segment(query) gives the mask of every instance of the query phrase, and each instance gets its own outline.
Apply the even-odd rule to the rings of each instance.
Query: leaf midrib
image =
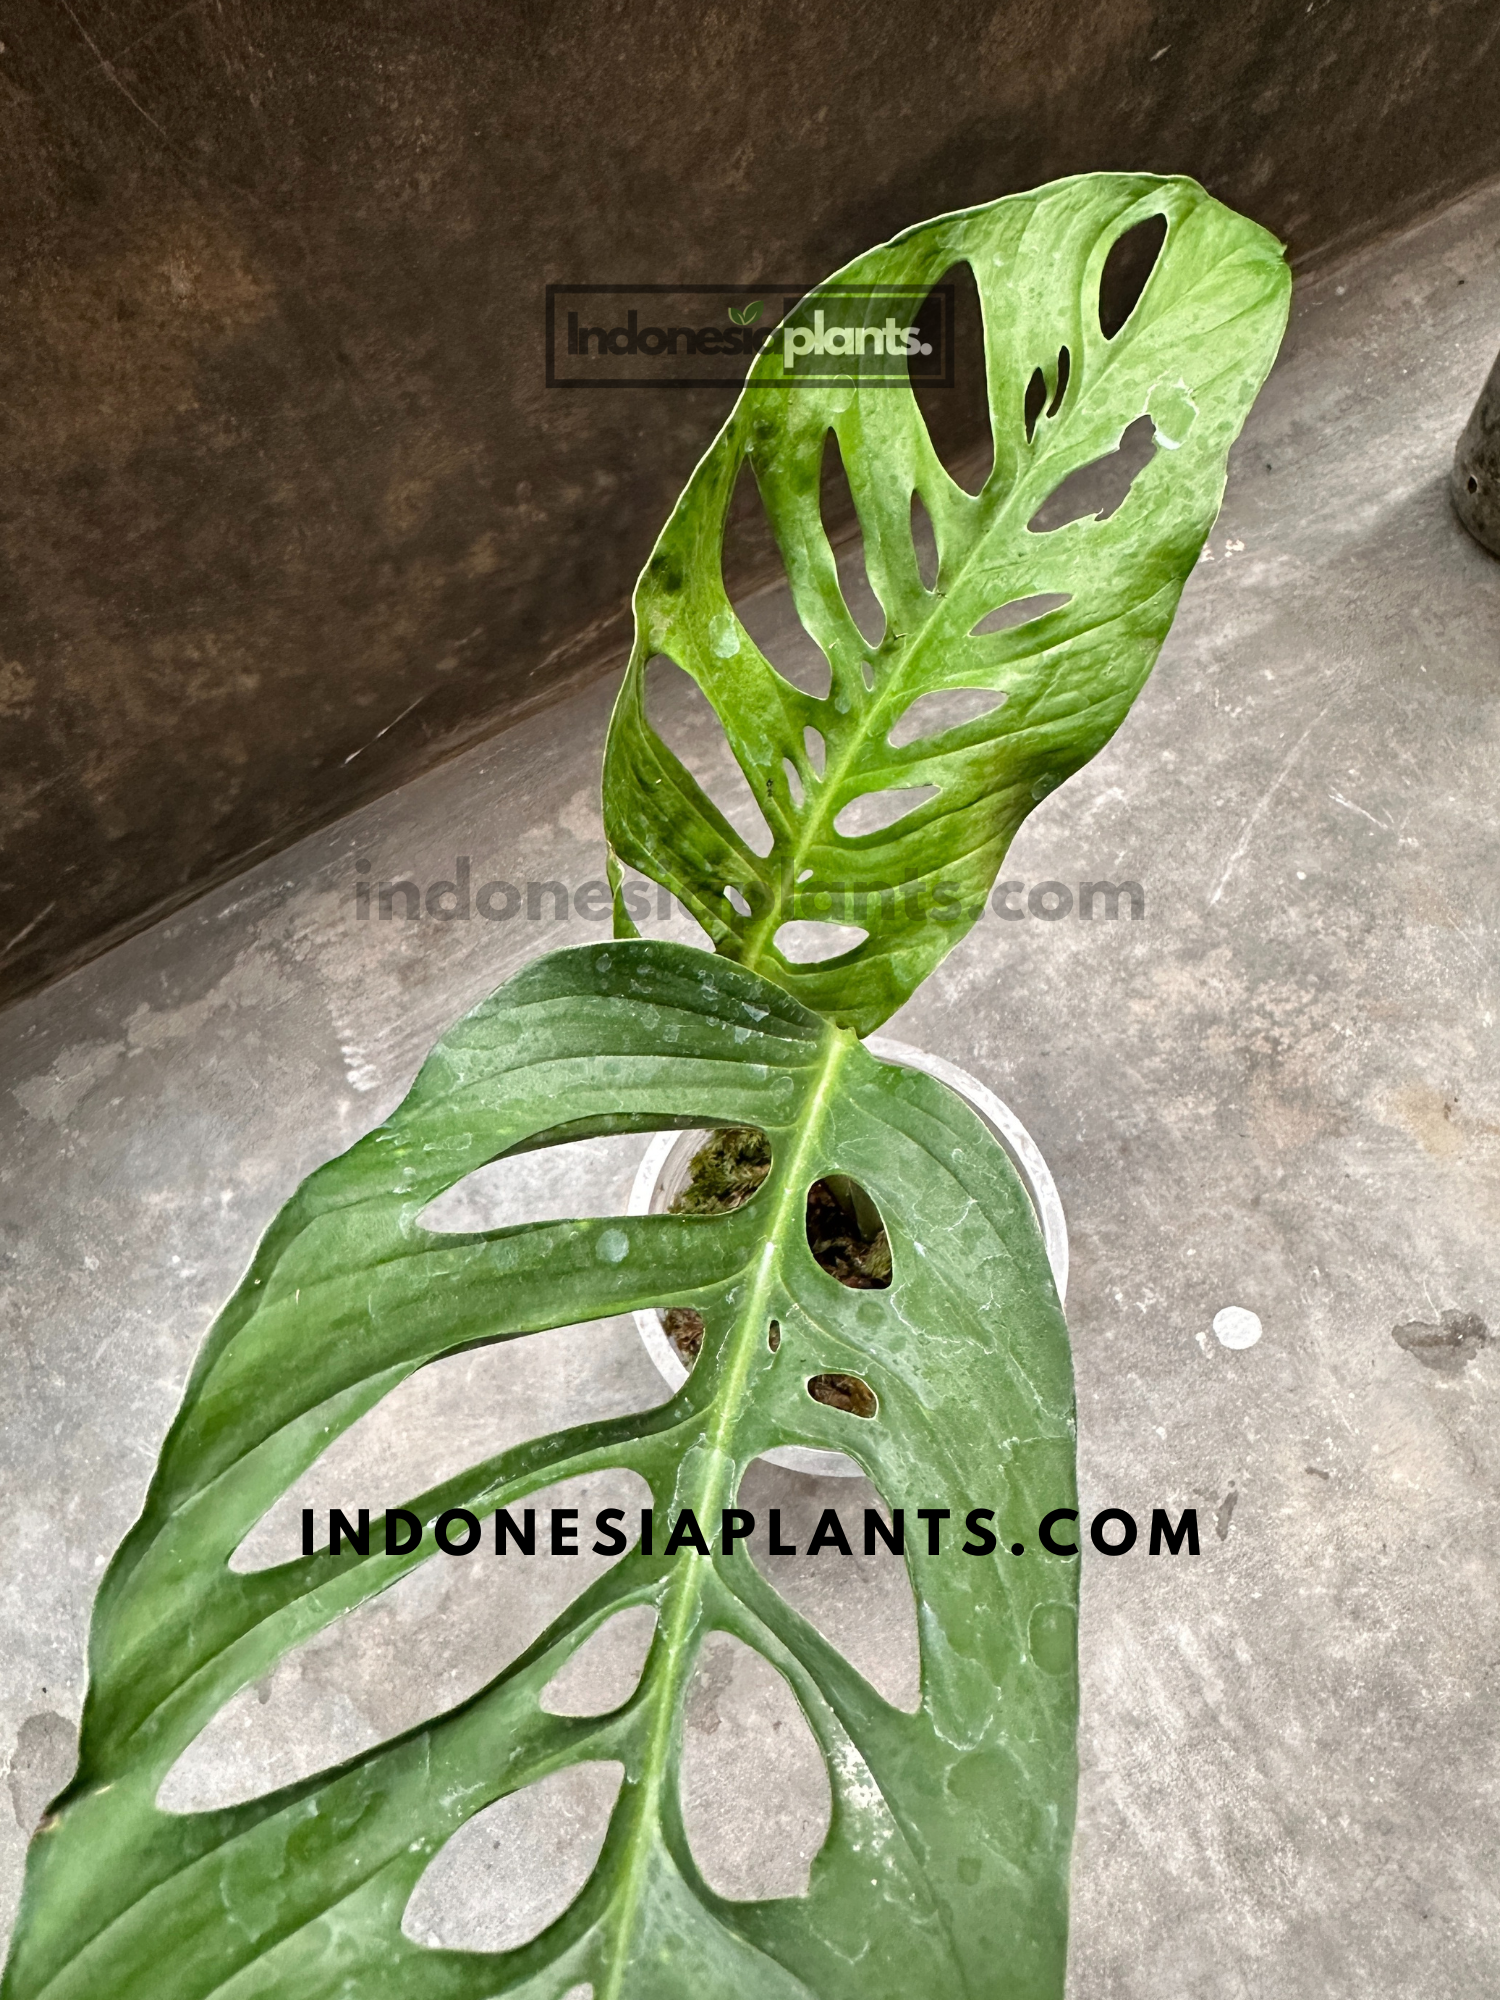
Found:
[[[1008,518],[1028,497],[1037,477],[1063,450],[1061,439],[1053,450],[1035,454],[998,507],[988,527],[976,535],[945,589],[938,589],[942,569],[928,594],[931,606],[894,668],[872,691],[857,725],[846,732],[844,749],[829,759],[805,810],[794,823],[798,829],[784,874],[794,888],[812,850],[833,835],[833,822],[843,805],[830,809],[850,771],[862,761],[871,744],[887,733],[911,699],[908,689],[914,666],[930,643],[941,638],[941,620],[980,557],[1006,528]],[[751,923],[737,960],[752,971],[761,971],[785,916],[773,895],[765,914]],[[1096,395],[1108,378],[1111,355],[1107,354],[1090,387]],[[963,493],[944,468],[939,468],[955,492]],[[1129,502],[1129,491],[1110,519],[1116,518]],[[839,595],[853,624],[840,583]],[[892,715],[898,692],[904,700]],[[769,860],[777,859],[774,843]]]
[[[729,1449],[744,1410],[746,1386],[762,1339],[787,1233],[798,1226],[830,1100],[853,1037],[829,1029],[823,1053],[767,1223],[757,1274],[727,1340],[727,1364],[714,1403],[714,1419],[704,1438],[710,1448],[704,1480],[687,1500],[700,1524],[733,1498],[728,1489],[738,1466]],[[661,1614],[660,1637],[662,1667],[652,1697],[654,1706],[643,1757],[642,1793],[627,1851],[619,1923],[598,2000],[619,2000],[640,1909],[651,1844],[660,1826],[660,1803],[674,1727],[697,1648],[687,1644],[714,1559],[691,1552],[673,1576]]]

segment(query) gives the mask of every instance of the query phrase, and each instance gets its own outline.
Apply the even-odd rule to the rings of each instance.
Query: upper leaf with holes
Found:
[[[622,870],[635,868],[678,894],[721,952],[774,978],[810,1006],[865,1034],[895,1010],[974,921],[1024,815],[1109,740],[1148,675],[1221,501],[1229,449],[1274,358],[1286,319],[1291,281],[1276,239],[1181,178],[1084,176],[922,225],[858,259],[803,302],[757,359],[740,400],[676,506],[635,591],[636,641],[606,748],[604,800],[619,932],[633,935]],[[983,314],[994,463],[977,494],[956,483],[937,456],[890,335],[923,293],[963,262],[973,270]],[[773,529],[801,624],[826,657],[831,681],[822,697],[795,686],[757,646],[725,592],[720,557],[731,496],[747,461]],[[646,709],[645,669],[657,655],[677,663],[706,694],[770,831],[769,853],[757,854],[653,728]],[[819,501],[826,456],[836,450],[846,471],[884,634],[867,639],[843,590]],[[1165,236],[1138,300],[1121,326],[1106,269],[1115,245],[1163,220]],[[805,920],[853,924],[868,933],[854,949],[817,963],[794,963],[776,944],[783,924]],[[925,697],[962,689],[991,694],[984,713],[914,738],[901,724]],[[913,808],[876,831],[841,832],[839,821],[862,798],[910,791]],[[920,504],[936,536],[937,575],[924,581],[912,515]],[[807,353],[813,331],[841,337]]]
[[[138,1523],[114,1560],[96,1604],[79,1772],[35,1839],[4,2000],[374,2000],[553,2000],[584,1980],[599,2000],[976,2000],[1003,1987],[1008,2000],[1058,2000],[1062,1986],[1074,1781],[1076,1565],[1005,1547],[1074,1495],[1072,1385],[1067,1336],[1035,1217],[1003,1150],[966,1106],[930,1077],[881,1065],[856,1041],[754,974],[684,945],[623,942],[557,953],[530,965],[447,1035],[389,1121],[310,1177],[278,1217],[200,1357]],[[627,1553],[473,1698],[406,1734],[269,1796],[211,1812],[173,1814],[157,1803],[164,1779],[221,1707],[285,1653],[432,1556],[432,1524],[449,1508],[487,1517],[545,1486],[607,1466],[644,1477],[657,1509],[656,1554]],[[340,1433],[426,1363],[465,1348],[635,1308],[692,1306],[707,1328],[698,1365],[670,1404],[526,1442],[406,1500],[429,1534],[415,1553],[321,1554],[246,1574],[229,1561],[267,1510]],[[717,1628],[753,1648],[789,1682],[827,1761],[834,1815],[806,1896],[736,1903],[707,1887],[684,1832],[679,1786],[684,1695],[702,1638]],[[740,1542],[726,1555],[714,1531],[753,1458],[787,1442],[846,1451],[909,1522],[907,1561],[920,1616],[921,1698],[915,1713],[891,1706],[762,1576]],[[771,1140],[770,1173],[731,1213],[545,1222],[468,1235],[436,1235],[418,1220],[436,1196],[494,1158],[604,1132],[753,1125]],[[436,1853],[491,1802],[580,1761],[624,1766],[598,1865],[575,1902],[528,1944],[497,1953],[430,1948],[402,1930],[403,1912]],[[607,1714],[558,1715],[541,1704],[546,1686],[611,1616],[655,1607],[657,1631],[635,1694]],[[813,1259],[805,1222],[808,1187],[847,1174],[879,1209],[893,1256],[889,1289],[851,1290]],[[963,1553],[959,1517],[933,1557],[911,1509],[970,1501],[998,1509],[999,1553]],[[710,1553],[663,1554],[666,1518],[689,1508],[710,1533]],[[865,1386],[874,1414],[814,1399],[808,1384],[834,1374]]]

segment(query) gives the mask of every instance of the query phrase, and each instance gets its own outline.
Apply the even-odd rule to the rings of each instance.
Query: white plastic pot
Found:
[[[1065,1219],[1057,1189],[1039,1148],[1014,1113],[987,1087],[948,1061],[886,1036],[871,1036],[864,1045],[883,1062],[919,1070],[945,1083],[979,1115],[1006,1149],[1030,1197],[1041,1228],[1059,1299],[1065,1300],[1068,1271],[1068,1243]],[[707,1130],[658,1133],[649,1145],[635,1177],[626,1211],[633,1216],[664,1212],[687,1184],[692,1159],[709,1137]],[[657,1308],[636,1311],[634,1317],[642,1342],[661,1376],[675,1394],[689,1373],[664,1331]],[[860,1468],[844,1454],[800,1446],[786,1446],[766,1453],[769,1462],[815,1476],[860,1476]]]

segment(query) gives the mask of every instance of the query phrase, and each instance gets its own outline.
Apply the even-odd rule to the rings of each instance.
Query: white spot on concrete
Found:
[[[1259,1341],[1262,1334],[1262,1322],[1256,1313],[1244,1307],[1233,1306],[1220,1309],[1212,1321],[1213,1332],[1223,1347],[1234,1350],[1248,1349]]]

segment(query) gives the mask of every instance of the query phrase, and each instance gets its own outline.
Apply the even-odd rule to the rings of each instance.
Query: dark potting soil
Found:
[[[816,1181],[809,1190],[806,1221],[809,1246],[818,1264],[841,1283],[856,1289],[880,1289],[890,1285],[892,1264],[888,1236],[866,1192],[842,1175]],[[691,1161],[688,1183],[669,1205],[671,1214],[722,1215],[740,1207],[761,1186],[771,1165],[771,1148],[765,1134],[755,1127],[735,1126],[717,1129]],[[874,1400],[868,1386],[857,1378],[831,1374],[814,1377],[809,1392],[825,1404],[863,1416],[872,1415]],[[691,1307],[671,1307],[660,1314],[663,1329],[679,1358],[691,1370],[701,1348],[705,1328],[701,1315]]]

